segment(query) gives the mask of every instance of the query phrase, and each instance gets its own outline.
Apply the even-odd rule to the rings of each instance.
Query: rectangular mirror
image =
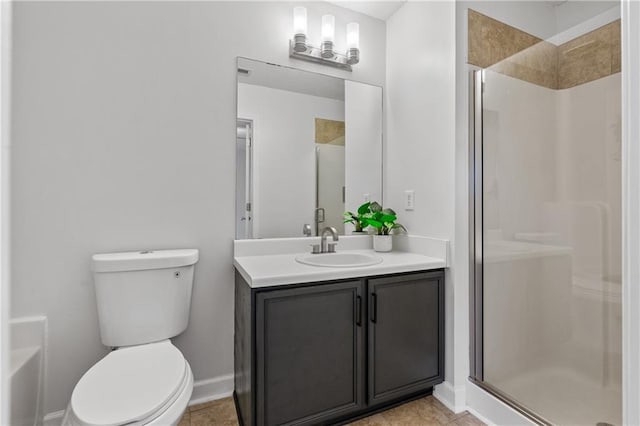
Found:
[[[366,201],[382,201],[382,88],[371,85],[244,58],[238,58],[237,65],[236,212],[236,239],[298,237],[318,235],[326,227],[333,226],[342,234],[351,234],[353,227],[349,224],[343,224],[343,212],[354,211]]]

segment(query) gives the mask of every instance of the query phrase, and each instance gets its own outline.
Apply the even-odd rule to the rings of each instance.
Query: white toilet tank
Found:
[[[195,264],[198,260],[198,249],[184,249],[102,254],[97,254],[92,256],[101,339],[104,345],[115,347],[138,345],[168,339],[183,332],[188,324]]]

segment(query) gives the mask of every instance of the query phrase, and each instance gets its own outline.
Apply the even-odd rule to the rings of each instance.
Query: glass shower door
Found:
[[[475,145],[476,185],[476,246],[477,250],[476,295],[476,380],[540,420],[555,424],[594,425],[598,423],[621,424],[621,230],[620,73],[562,90],[543,87],[487,69],[477,72],[476,81],[483,89],[477,91]]]

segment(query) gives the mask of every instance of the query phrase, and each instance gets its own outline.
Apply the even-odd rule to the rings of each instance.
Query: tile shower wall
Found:
[[[620,72],[621,68],[621,31],[620,20],[613,22],[558,46],[558,89],[564,89],[569,88],[605,77]]]
[[[549,42],[473,10],[468,9],[468,63],[483,68],[489,68],[499,73],[552,89],[566,89],[620,72],[621,47],[620,42],[620,19],[557,46]]]

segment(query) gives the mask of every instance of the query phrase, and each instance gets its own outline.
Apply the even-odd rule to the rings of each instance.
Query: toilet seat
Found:
[[[69,416],[65,416],[70,424],[78,424],[94,426],[134,425],[151,423],[180,401],[190,397],[193,379],[189,366],[183,355],[169,340],[160,342],[123,348],[111,352],[86,372],[74,389],[68,411]],[[178,415],[186,407],[181,407]]]

